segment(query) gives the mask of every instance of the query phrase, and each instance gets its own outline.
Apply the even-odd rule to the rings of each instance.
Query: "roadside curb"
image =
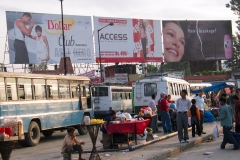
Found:
[[[168,139],[177,135],[178,135],[178,132],[173,132],[173,133],[163,136],[160,137],[160,138],[146,142],[145,143],[134,146],[129,147],[129,150],[132,151],[133,151],[140,148],[154,143]],[[188,127],[188,131],[191,131],[192,130],[191,126],[189,129]]]
[[[152,159],[150,160],[154,159],[163,160],[170,157],[180,153],[192,147],[202,143],[203,142],[209,139],[210,137],[214,139],[213,136],[214,138],[213,134],[207,134],[207,135],[197,138],[192,141],[191,141],[188,143],[181,144],[173,149],[167,151],[158,155],[152,156],[154,157],[149,158],[149,160]],[[221,130],[218,132],[222,132]]]

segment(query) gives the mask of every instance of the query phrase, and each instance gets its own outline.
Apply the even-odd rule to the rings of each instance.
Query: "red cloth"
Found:
[[[160,100],[159,98],[158,104],[160,111],[168,111],[169,107],[168,101],[166,99],[162,98]]]
[[[170,99],[166,100],[169,102],[167,103],[171,103],[174,102]]]
[[[150,119],[145,119],[147,120],[140,120],[142,121],[137,120],[132,122],[124,122],[120,123],[112,124],[111,123],[107,125],[107,132],[108,134],[115,133],[135,133],[135,124],[136,126],[136,133],[139,134],[143,134],[144,132],[144,131],[150,122]]]

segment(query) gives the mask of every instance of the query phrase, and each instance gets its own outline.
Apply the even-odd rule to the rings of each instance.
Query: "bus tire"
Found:
[[[86,135],[88,132],[87,128],[88,127],[84,126],[79,125],[77,128],[79,134],[82,135]],[[84,119],[86,115],[84,115],[83,117],[83,121]]]
[[[45,137],[51,137],[53,133],[53,130],[51,129],[49,130],[43,130],[42,133]]]
[[[25,141],[28,147],[36,146],[39,143],[40,139],[40,129],[38,123],[34,121],[31,121],[31,122],[29,126],[28,131],[25,135]]]

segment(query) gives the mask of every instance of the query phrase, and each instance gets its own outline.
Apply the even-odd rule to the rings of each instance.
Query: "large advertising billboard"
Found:
[[[7,26],[9,47],[10,61],[11,64],[33,64],[45,62],[50,63],[59,63],[61,58],[63,57],[63,45],[62,26],[62,22],[61,15],[55,14],[30,13],[18,12],[6,11]],[[94,55],[92,33],[92,24],[90,16],[82,16],[64,15],[65,48],[66,57],[70,57],[72,63],[90,63],[94,62]]]
[[[162,53],[161,32],[161,28],[160,21],[158,20],[135,19],[117,18],[94,17],[94,27],[95,33],[94,33],[96,53],[96,61],[98,62],[100,61],[99,52],[99,46],[100,44],[101,60],[103,63],[116,62],[162,62],[162,57],[163,57]],[[108,24],[112,23],[115,25],[111,26]]]
[[[209,60],[221,60],[232,59],[233,55],[232,50],[232,30],[231,21],[172,21],[168,20],[166,21],[162,21],[163,47],[164,46],[163,50],[164,54],[164,61],[167,62],[192,61]]]

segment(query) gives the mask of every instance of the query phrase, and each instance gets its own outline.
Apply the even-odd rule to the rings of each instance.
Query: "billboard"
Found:
[[[191,21],[172,21],[168,20],[166,21],[162,21],[162,27],[164,60],[166,62],[192,61],[209,60],[217,60],[232,59],[233,55],[232,50],[232,30],[231,21],[195,21],[197,20]]]
[[[134,19],[116,18],[94,17],[94,28],[95,32],[94,34],[96,53],[96,61],[98,62],[100,61],[99,54],[99,45],[100,45],[101,59],[102,63],[121,62],[162,62],[162,56],[161,30],[160,21],[158,20]],[[111,22],[115,24],[112,26],[106,26]],[[99,39],[100,44],[98,42]]]
[[[50,63],[59,63],[61,58],[63,57],[63,47],[62,26],[62,22],[61,15],[55,14],[29,13],[6,11],[8,38],[9,47],[10,63],[13,64],[33,64],[45,62]],[[92,35],[92,24],[90,16],[82,16],[64,15],[65,48],[66,57],[70,57],[72,63],[89,63],[94,62],[94,55]]]

